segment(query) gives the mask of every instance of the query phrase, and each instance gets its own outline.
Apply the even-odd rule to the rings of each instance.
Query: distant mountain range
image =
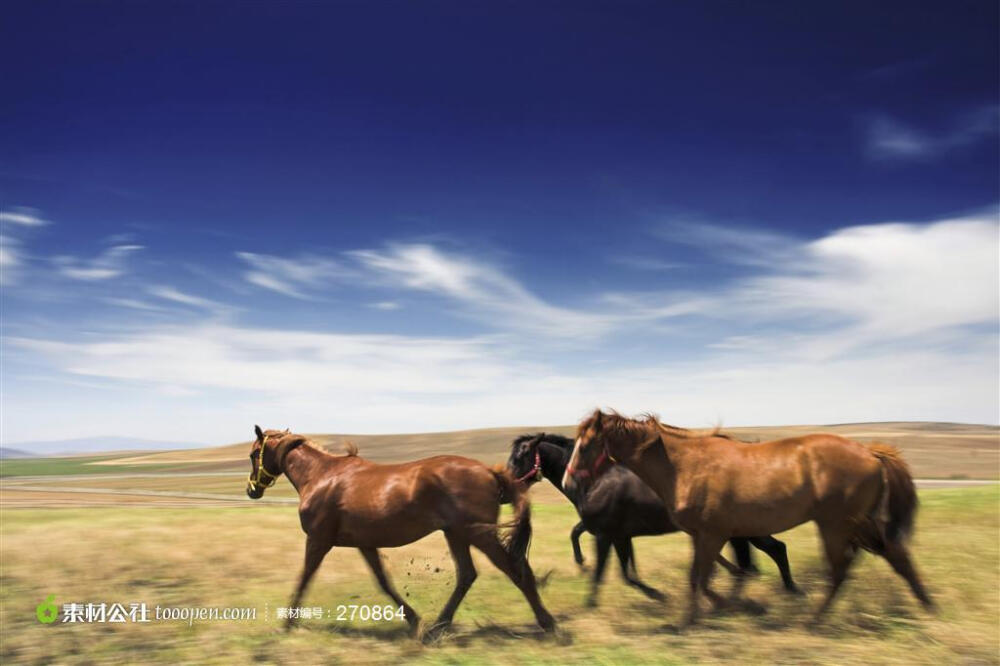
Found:
[[[35,457],[35,455],[29,452],[18,449],[14,449],[6,447],[0,447],[0,459],[17,458],[24,458]]]
[[[0,458],[15,458],[91,454],[113,451],[126,451],[151,450],[155,451],[200,448],[207,445],[203,443],[164,441],[112,436],[99,436],[95,437],[48,441],[11,443],[0,446]]]

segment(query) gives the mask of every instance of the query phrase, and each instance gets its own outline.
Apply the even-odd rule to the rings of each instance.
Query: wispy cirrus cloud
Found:
[[[651,233],[662,241],[698,248],[721,262],[764,267],[773,265],[777,261],[791,260],[801,245],[801,241],[793,236],[765,228],[746,226],[727,226],[695,217],[689,218],[677,217],[656,226]]]
[[[40,212],[33,208],[25,207],[15,207],[0,211],[0,287],[13,285],[19,282],[28,258],[25,254],[24,247],[24,240],[32,228],[42,227],[49,223],[41,217]]]
[[[247,252],[237,252],[236,256],[250,267],[243,274],[244,279],[255,286],[298,299],[313,299],[318,293],[328,290],[352,274],[347,268],[332,259],[308,255],[288,257]]]
[[[415,244],[391,244],[381,250],[360,250],[347,253],[385,285],[431,293],[446,297],[459,306],[459,313],[484,321],[497,328],[529,331],[553,337],[575,337],[586,338],[603,335],[615,327],[615,316],[611,313],[590,312],[551,304],[530,291],[523,284],[487,262],[454,253],[448,253],[433,245],[419,243]]]
[[[866,132],[866,151],[871,158],[878,160],[889,160],[900,161],[929,159],[998,135],[1000,107],[989,106],[962,114],[953,119],[946,128],[935,131],[920,129],[889,115],[876,115],[868,121]]]
[[[141,245],[128,244],[130,245],[117,245],[107,248],[94,258],[87,259],[74,256],[55,256],[52,261],[60,275],[74,280],[87,281],[101,281],[119,277],[125,273],[127,258],[136,251],[144,249]]]
[[[369,303],[368,307],[372,309],[386,311],[391,311],[401,309],[401,304],[395,301],[379,301],[377,302]]]
[[[28,227],[45,226],[48,222],[44,220],[36,209],[23,207],[0,211],[0,226],[7,224]]]
[[[211,311],[219,311],[228,309],[228,306],[213,300],[182,291],[174,287],[166,285],[154,285],[146,288],[147,293],[156,298],[177,304],[199,308]]]

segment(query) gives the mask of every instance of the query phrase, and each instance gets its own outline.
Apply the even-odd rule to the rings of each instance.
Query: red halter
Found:
[[[601,470],[601,466],[608,460],[612,465],[618,462],[610,453],[607,448],[607,443],[605,442],[604,447],[600,455],[594,461],[593,465],[588,469],[577,469],[570,465],[567,468],[567,473],[574,478],[597,477]]]
[[[515,480],[518,484],[526,481],[532,477],[537,477],[541,476],[540,454],[536,445],[535,452],[534,468],[521,477]]]

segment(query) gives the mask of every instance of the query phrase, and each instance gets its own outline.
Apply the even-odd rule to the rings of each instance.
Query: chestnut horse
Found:
[[[708,587],[714,561],[728,538],[779,533],[808,521],[817,522],[831,574],[831,588],[815,615],[817,619],[826,611],[836,595],[859,548],[881,555],[909,584],[916,597],[928,608],[933,606],[910,559],[905,542],[912,529],[917,500],[912,476],[896,448],[879,444],[865,445],[831,434],[815,434],[756,444],[739,443],[715,434],[704,435],[662,424],[653,415],[637,420],[597,410],[580,424],[576,444],[562,484],[572,491],[620,461],[653,488],[666,505],[674,522],[693,537],[694,555],[690,572],[689,623],[697,620],[699,590],[720,606],[724,600]]]
[[[402,464],[381,465],[360,458],[352,445],[346,455],[336,456],[309,445],[305,437],[284,431],[255,429],[256,438],[250,453],[251,471],[246,488],[249,498],[258,499],[283,473],[298,492],[300,523],[306,535],[305,565],[289,607],[298,607],[307,585],[329,550],[335,545],[359,549],[382,589],[402,608],[413,635],[419,633],[419,617],[396,591],[383,567],[378,549],[402,546],[442,529],[456,566],[456,587],[430,631],[434,634],[450,624],[455,611],[477,576],[469,550],[474,545],[521,590],[534,612],[538,624],[545,630],[554,629],[554,620],[541,603],[526,555],[531,533],[529,502],[506,470],[492,469],[477,461],[457,456],[439,456]],[[497,524],[501,503],[513,503],[514,515],[507,538],[500,539]]]

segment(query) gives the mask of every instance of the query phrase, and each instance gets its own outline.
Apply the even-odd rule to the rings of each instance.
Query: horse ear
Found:
[[[254,430],[255,434],[258,439],[263,439],[263,432],[260,427],[259,425],[255,425]]]
[[[599,409],[595,411],[595,415],[593,423],[594,425],[594,430],[598,432],[602,431],[602,426],[603,412]]]
[[[290,428],[286,428],[284,431],[285,435],[286,434],[290,433]]]

